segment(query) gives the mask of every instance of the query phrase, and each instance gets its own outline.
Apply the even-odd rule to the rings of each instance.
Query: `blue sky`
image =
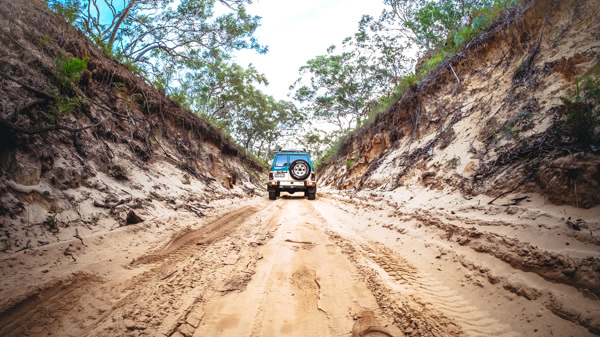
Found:
[[[378,17],[383,8],[383,0],[302,0],[298,1],[284,0],[254,0],[254,3],[247,8],[249,13],[262,17],[260,27],[255,31],[260,43],[269,47],[269,52],[265,55],[260,55],[253,51],[243,51],[236,53],[236,62],[244,67],[252,63],[260,73],[265,74],[270,83],[263,91],[277,99],[288,100],[289,87],[298,77],[298,69],[314,56],[325,54],[327,48],[331,45],[341,45],[341,41],[346,37],[353,35],[358,29],[358,23],[363,14],[367,14]]]

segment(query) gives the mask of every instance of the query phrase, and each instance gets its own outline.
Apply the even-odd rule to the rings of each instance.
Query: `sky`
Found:
[[[256,31],[255,35],[261,44],[269,47],[268,53],[263,55],[247,50],[236,53],[236,62],[244,67],[251,63],[260,72],[266,75],[270,85],[263,88],[263,92],[279,100],[288,100],[289,87],[299,76],[298,69],[310,59],[318,55],[325,55],[328,47],[332,45],[340,46],[343,39],[354,34],[358,29],[358,23],[363,14],[367,14],[378,18],[384,6],[382,0],[254,0],[253,4],[247,7],[248,12],[253,15],[262,16],[261,25]]]

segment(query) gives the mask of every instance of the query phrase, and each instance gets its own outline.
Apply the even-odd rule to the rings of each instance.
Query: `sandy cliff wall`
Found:
[[[249,158],[216,129],[171,101],[124,66],[102,52],[83,35],[53,13],[40,1],[3,1],[0,16],[0,198],[1,249],[8,252],[71,237],[79,232],[118,227],[127,224],[126,218],[131,210],[146,219],[168,211],[185,210],[199,215],[210,200],[252,195],[264,168]],[[86,68],[77,79],[61,82],[58,72],[61,58],[65,60],[90,58]],[[56,113],[75,100],[80,103],[72,112]]]
[[[457,189],[467,196],[484,193],[493,197],[519,186],[520,191],[540,192],[553,203],[589,208],[600,203],[600,159],[597,147],[582,144],[564,132],[565,107],[560,98],[568,96],[575,88],[575,77],[597,73],[600,59],[600,26],[595,15],[600,9],[598,1],[533,1],[507,13],[486,33],[470,43],[465,49],[442,64],[371,124],[360,129],[346,139],[338,156],[320,171],[321,184],[343,189],[364,189],[393,190],[401,186],[418,185],[440,190]]]

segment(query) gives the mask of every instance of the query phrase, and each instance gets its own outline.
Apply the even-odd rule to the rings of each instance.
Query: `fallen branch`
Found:
[[[83,245],[84,245],[83,239],[82,238],[79,234],[78,232],[78,228],[76,228],[76,234],[72,237],[74,237],[80,240]]]
[[[178,272],[178,269],[175,269],[175,270],[164,276],[160,279],[161,281],[166,279],[168,278],[177,272]]]
[[[476,135],[473,140],[469,143],[469,152],[476,154],[477,154],[477,151],[473,146],[474,141],[478,138],[477,137]]]
[[[523,180],[516,186],[512,189],[508,191],[504,192],[489,202],[488,201],[488,205],[490,205],[495,201],[503,196],[513,192],[521,186],[534,175],[532,173]]]
[[[190,211],[194,213],[199,217],[204,217],[205,215],[202,211],[194,206],[190,205],[186,205],[185,208]]]
[[[528,198],[528,196],[524,196],[522,197],[511,199],[514,200],[510,203],[500,205],[502,206],[511,206],[519,204],[522,201]]]
[[[15,252],[20,252],[25,250],[32,249],[33,247],[30,240],[28,240],[25,247],[19,249]]]

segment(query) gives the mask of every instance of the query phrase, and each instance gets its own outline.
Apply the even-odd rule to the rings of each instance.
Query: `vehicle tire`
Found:
[[[291,163],[289,170],[290,174],[294,179],[298,180],[302,180],[307,179],[311,172],[311,169],[309,163],[305,160],[301,159],[297,159]]]
[[[275,200],[276,198],[276,196],[277,192],[269,192],[269,200]]]
[[[309,193],[308,191],[304,191],[304,196],[307,197],[308,197]]]
[[[276,193],[276,197],[280,197],[280,195],[281,191],[278,190],[274,193]]]
[[[315,200],[316,196],[316,193],[308,193],[308,200]]]

